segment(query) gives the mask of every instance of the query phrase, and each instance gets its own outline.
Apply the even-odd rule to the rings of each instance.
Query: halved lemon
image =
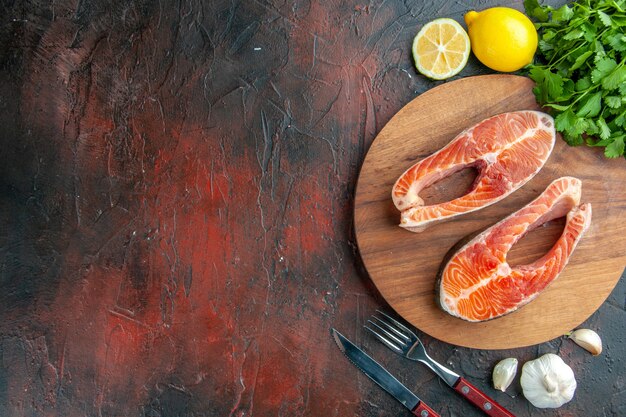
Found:
[[[412,47],[412,52],[416,67],[420,73],[433,79],[440,80],[446,79],[459,73],[466,66],[471,49],[469,36],[460,24],[451,18],[440,18],[432,21],[423,26],[414,39]]]

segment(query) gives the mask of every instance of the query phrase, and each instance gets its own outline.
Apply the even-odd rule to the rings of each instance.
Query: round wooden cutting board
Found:
[[[519,190],[497,204],[448,222],[432,226],[421,233],[413,233],[398,227],[399,215],[391,200],[391,189],[396,179],[413,163],[440,149],[464,129],[488,117],[502,112],[539,109],[532,92],[533,82],[528,78],[510,75],[489,75],[461,79],[441,85],[419,96],[398,112],[377,136],[367,154],[359,176],[355,202],[355,226],[358,245],[363,261],[376,287],[394,310],[417,328],[438,339],[456,345],[484,349],[514,348],[540,343],[563,335],[588,318],[605,301],[626,267],[626,162],[622,159],[606,160],[601,150],[584,147],[570,147],[558,136],[552,155],[540,173]],[[435,304],[436,273],[445,254],[462,237],[496,222],[534,199],[552,180],[565,175],[579,177],[583,182],[582,202],[591,202],[593,212],[592,223],[560,276],[532,302],[511,314],[484,323],[470,323],[444,313]],[[513,265],[529,263],[546,253],[562,232],[564,220],[553,220],[527,235],[513,249],[508,260]],[[469,168],[424,190],[426,204],[444,201],[464,194],[476,174]]]

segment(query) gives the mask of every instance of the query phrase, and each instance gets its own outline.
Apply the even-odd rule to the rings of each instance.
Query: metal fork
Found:
[[[426,365],[451,387],[489,416],[498,417],[516,417],[481,391],[463,377],[437,362],[429,356],[417,335],[402,323],[382,311],[376,310],[381,317],[374,315],[368,322],[370,326],[366,325],[364,327],[386,346],[394,352],[411,360],[420,362]]]

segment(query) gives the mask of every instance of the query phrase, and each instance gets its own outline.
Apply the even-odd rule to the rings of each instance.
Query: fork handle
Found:
[[[420,417],[442,417],[422,401],[420,401],[415,409],[411,410],[414,415]]]
[[[464,378],[461,376],[453,387],[457,392],[489,416],[494,417],[515,417],[514,415],[496,402]]]

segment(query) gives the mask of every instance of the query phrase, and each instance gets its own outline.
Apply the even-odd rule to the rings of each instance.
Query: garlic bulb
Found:
[[[517,372],[518,360],[515,358],[507,358],[500,361],[494,368],[492,377],[493,379],[493,384],[494,388],[502,391],[503,392],[507,389],[512,382]]]
[[[524,395],[536,408],[557,408],[570,401],[573,397],[577,384],[572,370],[559,356],[549,353],[542,356],[537,359],[526,362],[522,368],[521,383]]]
[[[579,329],[572,332],[567,336],[571,339],[577,344],[590,352],[595,356],[600,354],[602,351],[602,344],[600,336],[594,331],[589,329]]]

